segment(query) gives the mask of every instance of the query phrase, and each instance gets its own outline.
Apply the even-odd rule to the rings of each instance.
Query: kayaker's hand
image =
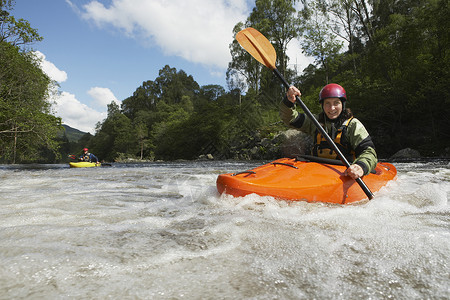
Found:
[[[301,93],[299,89],[294,86],[290,86],[286,94],[287,98],[290,102],[295,103],[296,101],[296,96],[301,96]]]
[[[356,164],[352,164],[354,165],[350,165],[350,167],[345,171],[344,175],[347,176],[351,177],[352,179],[356,179],[361,177],[364,175],[364,171],[363,171],[362,167]]]

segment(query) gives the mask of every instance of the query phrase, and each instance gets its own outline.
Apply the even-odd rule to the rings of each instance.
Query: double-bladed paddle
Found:
[[[272,70],[275,74],[282,82],[285,87],[289,89],[289,85],[287,82],[275,66],[276,58],[276,54],[275,50],[270,42],[267,38],[254,28],[249,27],[237,33],[236,39],[243,48],[257,60],[264,65]],[[350,164],[331,138],[306,106],[298,96],[296,96],[296,101],[298,102],[305,113],[312,121],[316,127],[321,133],[338,156],[347,168],[350,167]],[[360,177],[355,180],[360,186],[370,200],[374,197],[370,190]]]

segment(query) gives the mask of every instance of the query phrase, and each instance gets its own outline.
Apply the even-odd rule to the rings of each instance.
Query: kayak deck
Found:
[[[238,197],[255,193],[261,196],[271,196],[278,199],[296,201],[321,202],[343,204],[353,203],[367,199],[366,195],[356,181],[347,176],[343,176],[346,166],[323,163],[302,161],[291,158],[282,158],[269,163],[244,172],[223,174],[219,175],[216,182],[219,193],[223,193]],[[397,172],[395,167],[389,163],[378,163],[375,169],[375,172],[367,175],[362,178],[368,187],[372,192],[376,192],[396,177]]]
[[[97,167],[101,166],[101,163],[97,163],[91,162],[79,161],[81,162],[70,162],[69,164],[71,168],[80,168],[93,167]]]

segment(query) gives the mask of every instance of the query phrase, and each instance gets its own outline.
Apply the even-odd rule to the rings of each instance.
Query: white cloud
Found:
[[[38,51],[34,51],[35,55],[40,59],[41,63],[41,68],[51,79],[56,81],[60,83],[66,81],[68,77],[66,72],[58,69],[52,62],[46,60],[46,57],[42,52]]]
[[[93,98],[93,105],[104,112],[100,112],[80,102],[75,95],[64,91],[59,93],[55,90],[51,90],[52,95],[50,100],[55,103],[55,115],[61,118],[63,123],[70,126],[85,132],[95,133],[95,125],[105,119],[107,114],[106,111],[107,105],[114,101],[120,106],[120,102],[109,88],[93,87],[86,92]],[[46,60],[46,56],[41,51],[35,51],[35,54],[41,62],[41,69],[53,80],[60,82],[66,81],[68,77],[66,72],[60,70],[51,62]]]
[[[75,95],[67,92],[62,92],[61,94],[53,96],[53,99],[56,103],[56,115],[62,118],[63,123],[67,125],[85,132],[95,133],[95,125],[99,122],[103,121],[106,117],[106,112],[99,112],[93,109],[82,103],[76,99]]]
[[[302,51],[302,49],[300,43],[297,39],[295,39],[290,41],[288,45],[286,53],[289,58],[289,68],[296,70],[299,76],[305,68],[310,64],[314,63],[314,58],[306,56],[305,55]]]
[[[105,26],[112,26],[130,36],[140,40],[145,39],[147,43],[156,44],[167,55],[179,56],[191,62],[199,63],[208,67],[224,70],[231,59],[228,46],[233,40],[232,32],[233,28],[239,21],[245,21],[251,8],[249,1],[243,0],[173,0],[169,1],[163,0],[113,0],[109,6],[105,6],[103,3],[93,0],[84,5],[80,10],[83,18],[91,21],[100,27]],[[71,1],[66,0],[72,7]]]
[[[94,99],[94,104],[97,106],[104,108],[113,101],[120,105],[120,103],[113,93],[109,88],[96,87],[92,87],[94,88],[89,89],[87,93]]]

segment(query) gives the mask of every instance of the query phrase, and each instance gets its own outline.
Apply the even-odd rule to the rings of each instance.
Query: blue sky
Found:
[[[48,75],[60,84],[59,95],[55,96],[55,115],[62,117],[63,123],[84,131],[94,133],[95,124],[106,117],[106,105],[113,101],[120,102],[130,96],[143,81],[155,80],[160,69],[167,65],[178,70],[183,70],[194,78],[200,85],[217,84],[227,88],[225,74],[230,57],[228,45],[233,41],[232,29],[240,21],[244,22],[251,12],[255,1],[241,0],[40,0],[17,0],[14,8],[10,13],[17,18],[22,18],[30,22],[31,27],[36,28],[44,40],[32,45],[33,50],[37,51],[43,60],[42,68]],[[291,56],[300,66],[300,70],[308,65],[310,61],[302,56],[298,46],[294,40],[291,52],[297,54]]]

